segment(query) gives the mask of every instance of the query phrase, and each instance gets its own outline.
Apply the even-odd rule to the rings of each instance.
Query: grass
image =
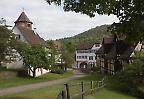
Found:
[[[43,88],[36,90],[28,91],[21,93],[10,95],[0,97],[0,99],[56,99],[56,95],[59,93],[62,88],[62,85],[55,85],[57,86],[52,86],[44,88]],[[87,95],[83,97],[86,97],[83,99],[137,99],[137,98],[127,95],[120,93],[115,92],[110,90],[104,89],[100,89],[102,90],[97,91],[91,95]],[[75,97],[72,99],[81,99],[81,97]]]
[[[137,99],[137,98],[127,95],[113,91],[106,89],[102,89],[100,90],[95,92],[94,94],[85,96],[85,99]]]
[[[51,86],[44,88],[43,88],[36,90],[28,91],[21,93],[10,95],[5,96],[1,97],[0,98],[1,99],[55,99],[56,97],[56,96],[62,87],[62,85],[57,85],[55,86]]]
[[[97,72],[90,74],[89,75],[78,79],[80,81],[92,81],[93,80],[94,81],[101,80],[104,76]]]
[[[39,89],[35,90],[29,91],[24,92],[10,95],[0,97],[0,99],[56,99],[56,97],[60,91],[64,86],[61,84],[57,85],[55,85],[44,88]],[[87,94],[84,99],[137,99],[137,98],[121,93],[110,90],[106,88],[103,88],[103,89],[96,91],[92,94]],[[95,73],[91,75],[88,75],[88,76],[75,80],[67,82],[73,84],[74,84],[74,83],[83,81],[88,82],[90,82],[92,80],[97,80],[101,79],[102,75],[98,74],[100,73]],[[70,92],[76,92],[80,91],[80,87],[78,86],[74,87],[76,88],[72,88],[71,87]],[[82,99],[79,97],[75,97],[72,99]]]
[[[43,75],[39,77],[34,78],[30,77],[18,77],[8,78],[4,78],[2,79],[1,77],[0,82],[0,88],[4,88],[9,87],[22,85],[27,84],[40,82],[53,80],[63,78],[69,77],[73,75],[73,72],[71,71],[67,71],[66,73],[62,74],[48,73]]]

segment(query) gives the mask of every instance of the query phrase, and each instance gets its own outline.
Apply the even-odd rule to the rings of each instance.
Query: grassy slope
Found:
[[[69,71],[63,74],[59,74],[49,73],[43,75],[39,77],[33,78],[29,77],[29,78],[18,77],[10,78],[6,78],[0,79],[0,88],[2,88],[14,86],[22,85],[27,84],[40,82],[52,80],[57,79],[69,77],[73,75],[73,72],[71,71]]]
[[[57,94],[58,94],[63,87],[63,85],[53,85],[55,86],[51,86],[49,87],[43,88],[36,90],[28,91],[20,93],[7,96],[0,97],[0,99],[55,99]],[[87,95],[86,94],[85,99],[137,99],[137,98],[130,96],[120,93],[118,93],[114,91],[109,90],[105,88],[104,89],[97,91],[93,94],[91,95]],[[102,76],[98,74],[94,74],[92,75],[91,75],[84,77],[83,78],[71,81],[68,82],[70,83],[74,83],[84,81],[99,80],[101,77]],[[71,89],[70,91],[75,91],[75,89]],[[78,98],[72,98],[75,99],[82,99],[80,98],[76,97]],[[78,88],[77,86],[76,89],[78,89]],[[76,90],[78,91],[80,90]]]

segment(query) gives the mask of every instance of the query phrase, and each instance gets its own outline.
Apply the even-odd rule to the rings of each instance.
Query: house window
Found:
[[[87,59],[87,56],[85,56],[85,59]]]
[[[83,59],[86,57],[82,56],[82,60]]]
[[[16,39],[20,40],[18,39],[20,39],[20,34],[16,34]]]
[[[96,44],[95,47],[100,47],[100,45],[98,44]]]
[[[93,60],[93,56],[89,56],[89,60]]]

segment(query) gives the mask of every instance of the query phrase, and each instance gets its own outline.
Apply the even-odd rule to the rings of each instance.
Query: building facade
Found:
[[[112,74],[112,75],[123,70],[124,69],[124,65],[127,63],[132,63],[134,54],[134,50],[136,50],[140,49],[140,45],[136,44],[132,44],[127,42],[124,40],[119,40],[116,35],[112,37],[107,37],[103,38],[102,45],[100,49],[96,52],[97,56],[97,62],[98,62],[102,73],[108,74]]]
[[[77,47],[75,55],[76,63],[76,68],[85,69],[91,69],[96,66],[96,54],[95,54],[97,50],[101,47],[101,44],[97,43],[92,44],[94,43],[86,43],[88,44],[84,43],[86,44],[82,44]]]
[[[22,12],[16,21],[14,22],[15,24],[12,30],[15,35],[16,39],[29,44],[35,44],[46,45],[46,43],[44,39],[40,37],[36,31],[34,30],[33,29],[33,22],[31,22],[25,13],[26,12]],[[8,65],[8,68],[13,68],[17,69],[18,68],[22,68],[23,66],[23,62],[21,58],[18,58],[20,59],[15,62]],[[39,76],[48,72],[50,71],[42,68],[38,68],[37,70],[36,68],[36,76]],[[28,73],[31,77],[32,76],[32,72],[29,70],[28,69]]]

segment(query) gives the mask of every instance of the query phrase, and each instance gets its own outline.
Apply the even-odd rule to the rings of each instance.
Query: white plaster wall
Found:
[[[27,43],[26,39],[24,37],[20,31],[15,25],[14,28],[12,30],[15,35],[18,34],[20,35],[20,40]]]
[[[49,70],[47,70],[42,68],[38,68],[37,67],[35,76],[37,77],[47,73],[51,71]],[[28,75],[33,76],[33,74],[30,70],[30,74]],[[32,67],[32,69],[33,69],[33,68]],[[29,71],[29,70],[28,69],[28,71]]]
[[[99,47],[96,47],[97,44],[94,44],[94,46],[92,48],[93,51],[94,49],[97,50],[103,45],[99,44]]]
[[[93,49],[87,50],[89,53],[77,53],[77,50],[76,52],[76,62],[79,69],[79,65],[83,62],[85,62],[89,64],[90,63],[94,63],[96,66],[96,56],[95,52],[92,52],[90,53],[91,50],[93,50],[97,51],[101,46],[101,43],[99,47],[96,46],[96,44],[91,48]],[[84,58],[81,59],[77,58],[77,56],[87,56],[87,59],[82,59]],[[91,56],[93,56],[93,60],[89,60],[90,55]]]

